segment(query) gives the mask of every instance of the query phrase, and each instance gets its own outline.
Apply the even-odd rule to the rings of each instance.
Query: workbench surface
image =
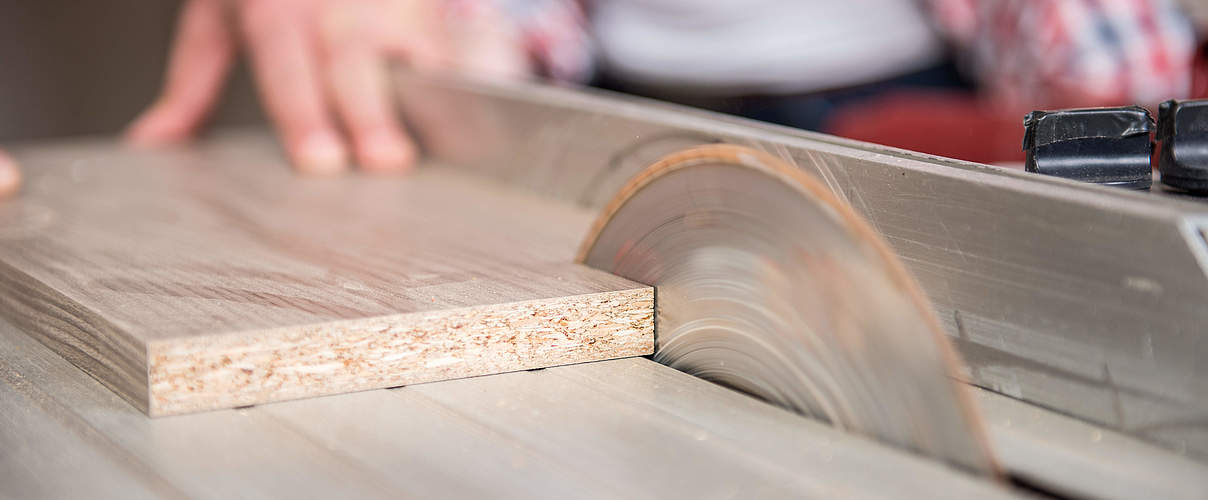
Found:
[[[1,323],[0,336],[0,498],[119,497],[238,497],[603,498],[802,498],[894,497],[1009,498],[1012,492],[957,470],[847,434],[641,358],[602,362],[263,405],[247,408],[151,419],[45,347],[7,323]]]
[[[318,496],[458,498],[864,498],[1016,498],[1024,494],[945,466],[837,430],[641,358],[601,362],[152,419],[6,321],[0,326],[0,498]],[[1007,467],[1037,484],[1061,481],[1081,492],[1108,498],[1202,498],[1208,490],[1208,468],[1125,436],[983,391],[978,398],[988,413],[990,434]]]

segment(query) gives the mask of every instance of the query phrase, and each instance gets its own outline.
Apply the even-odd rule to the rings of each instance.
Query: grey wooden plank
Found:
[[[88,429],[74,428],[59,415],[56,402],[49,401],[25,380],[5,366],[0,366],[0,477],[0,498],[24,499],[51,498],[143,498],[184,497],[165,481],[124,460],[124,454],[107,443],[104,438],[94,439],[96,435]]]
[[[467,415],[476,415],[491,426],[579,470],[613,478],[616,482],[645,485],[643,492],[651,497],[733,498],[738,497],[783,498],[871,498],[924,496],[932,498],[1012,498],[1014,492],[963,472],[840,431],[644,359],[632,359],[570,366],[409,388]]]
[[[564,371],[547,370],[453,381],[151,420],[37,342],[0,321],[0,367],[18,374],[61,407],[59,420],[95,430],[114,454],[189,496],[207,498],[287,496],[421,497],[638,498],[699,495],[704,498],[757,497],[893,497],[904,491],[933,496],[976,494],[990,498],[1010,496],[1009,492],[949,468],[848,435],[645,360],[576,365]],[[35,491],[58,479],[39,466],[37,473],[18,477],[12,491]],[[73,445],[31,438],[38,453]],[[870,482],[855,472],[864,469],[899,475]],[[92,472],[77,476],[88,485],[108,461],[91,461]],[[4,394],[3,406],[26,407],[29,402]],[[13,426],[19,433],[37,429],[24,421]]]
[[[1125,434],[1107,429],[1021,401],[984,390],[976,390],[975,394],[987,417],[988,431],[993,445],[1005,467],[1021,478],[1056,492],[1077,498],[1124,499],[1208,499],[1208,464],[1157,447]]]
[[[649,498],[669,496],[732,497],[1010,497],[1013,493],[944,466],[849,435],[643,359],[613,361],[359,393],[161,419],[149,419],[41,345],[0,322],[0,486],[2,494],[21,498],[89,495],[130,497],[186,495],[204,497],[354,494],[367,497],[403,495],[452,498]],[[1118,434],[1003,397],[981,392],[996,448],[1011,471],[1054,490],[1102,498],[1204,498],[1204,465]]]
[[[272,419],[256,411],[228,410],[159,419],[151,419],[72,365],[8,324],[0,321],[0,369],[16,373],[33,384],[60,408],[53,417],[74,427],[92,429],[110,443],[112,454],[125,456],[189,496],[204,498],[234,498],[295,496],[303,498],[326,497],[394,498],[407,493],[388,484],[380,475],[366,471],[339,456],[333,455],[305,435],[281,426]],[[38,489],[61,479],[40,468],[37,473],[19,479]],[[87,474],[102,474],[108,460],[87,463],[78,477],[87,478]],[[54,449],[54,442],[33,441],[31,447]],[[23,401],[4,398],[3,406],[24,407]],[[28,429],[21,425],[15,432],[22,433]]]
[[[641,496],[643,485],[622,483],[600,475],[586,475],[564,465],[560,459],[578,452],[576,446],[562,450],[560,455],[543,454],[528,443],[491,428],[489,416],[463,414],[420,395],[412,387],[287,402],[256,407],[253,411],[267,413],[282,423],[304,432],[327,449],[349,457],[365,468],[379,472],[391,482],[421,498],[497,498],[501,499],[564,498],[615,498]]]

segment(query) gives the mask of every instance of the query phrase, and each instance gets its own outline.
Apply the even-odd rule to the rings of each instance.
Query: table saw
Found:
[[[327,185],[240,172],[282,163],[261,131],[224,131],[181,151],[137,152],[92,138],[15,147],[32,180],[23,200],[0,205],[4,317],[0,333],[1,494],[16,497],[163,496],[688,497],[933,497],[1208,498],[1208,261],[1208,203],[1164,191],[1132,192],[908,152],[612,94],[523,83],[494,83],[398,74],[399,106],[426,149],[425,168],[405,180],[357,179]],[[106,198],[105,171],[207,198],[197,219],[183,210],[156,217],[157,231],[176,225],[192,247],[219,254],[227,244],[188,240],[192,221],[224,217],[264,232],[290,221],[230,215],[246,208],[215,195],[227,186],[192,180],[199,168],[230,177],[277,208],[305,210],[298,200],[389,199],[380,183],[396,183],[414,195],[499,190],[497,205],[464,216],[470,221],[518,205],[531,215],[495,225],[521,228],[556,212],[570,232],[585,233],[572,259],[597,270],[557,272],[602,286],[573,293],[631,293],[623,302],[653,309],[654,356],[594,361],[645,353],[639,345],[611,356],[564,357],[544,365],[511,364],[488,373],[448,371],[449,356],[427,362],[442,374],[406,378],[352,376],[321,391],[258,385],[235,398],[157,407],[155,354],[131,384],[103,362],[105,342],[75,344],[56,334],[129,329],[137,317],[45,312],[37,308],[162,307],[128,297],[168,293],[135,289],[114,274],[78,280],[60,241],[36,234],[124,204]],[[498,286],[469,279],[456,297],[505,295],[545,277],[518,275]],[[192,286],[193,309],[213,318],[232,297]],[[351,227],[343,240],[393,248],[389,229]],[[460,215],[446,218],[433,253],[455,242]],[[86,189],[99,199],[57,208],[54,195]],[[639,329],[640,310],[608,320],[613,332]],[[130,194],[145,211],[157,212],[170,201]],[[654,303],[640,300],[631,282],[654,286]],[[358,247],[348,252],[384,259],[392,252]],[[367,278],[338,284],[343,290],[377,286]],[[251,308],[240,320],[253,325],[264,317]],[[25,300],[31,289],[65,294]],[[516,237],[510,230],[494,242],[506,249]],[[322,305],[332,320],[354,314]],[[558,235],[542,245],[562,249],[567,238]],[[353,295],[336,305],[366,308]],[[601,338],[567,338],[597,348]],[[239,372],[215,366],[206,377]],[[323,259],[336,250],[310,248]]]

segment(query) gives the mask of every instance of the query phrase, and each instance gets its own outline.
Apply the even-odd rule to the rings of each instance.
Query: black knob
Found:
[[[1208,99],[1179,101],[1171,100],[1161,103],[1156,138],[1159,142],[1158,166],[1162,183],[1174,188],[1196,194],[1208,194]]]
[[[1150,134],[1153,128],[1153,121],[1149,111],[1137,105],[1128,107],[1077,109],[1054,111],[1033,111],[1024,118],[1025,134],[1022,148],[1026,151],[1026,171],[1087,182],[1135,189],[1148,189],[1152,182],[1151,154],[1153,148]]]

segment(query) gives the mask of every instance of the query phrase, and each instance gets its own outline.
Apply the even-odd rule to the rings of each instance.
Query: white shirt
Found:
[[[847,86],[874,81],[925,67],[938,61],[943,51],[938,35],[934,34],[916,3],[910,0],[602,0],[594,2],[591,21],[603,70],[614,76],[638,85],[669,87],[702,94],[747,93],[797,93]]]

